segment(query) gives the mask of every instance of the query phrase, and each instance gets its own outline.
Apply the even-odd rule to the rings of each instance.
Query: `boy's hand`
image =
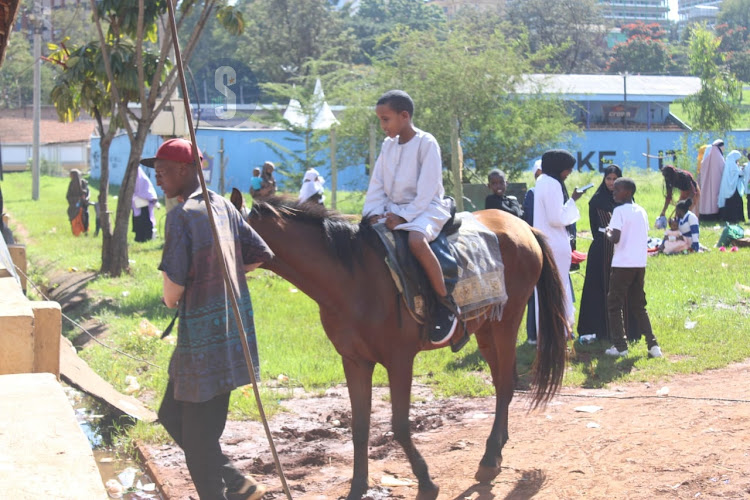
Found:
[[[576,189],[573,190],[573,192],[570,197],[575,201],[577,201],[583,195],[583,191],[581,191],[576,188]]]
[[[392,213],[386,213],[386,219],[385,223],[387,228],[392,231],[397,226],[406,222],[404,218]]]
[[[368,218],[368,223],[371,225],[373,225],[379,222],[379,221],[382,216],[380,215],[373,215]]]

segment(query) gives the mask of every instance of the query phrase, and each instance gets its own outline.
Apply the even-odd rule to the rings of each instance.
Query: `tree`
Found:
[[[400,26],[408,28],[413,31],[443,30],[446,26],[446,18],[440,7],[418,0],[362,0],[356,12],[345,19],[345,24],[351,28],[359,45],[359,51],[354,56],[353,62],[360,64],[369,64],[374,57],[382,58],[393,51],[394,46],[381,44],[381,40],[383,36]]]
[[[237,3],[236,8],[247,21],[242,35],[236,37],[218,27],[213,28],[209,36],[200,42],[192,67],[199,68],[220,54],[243,62],[251,68],[259,82],[287,83],[297,76],[307,76],[306,62],[314,60],[324,59],[348,62],[357,45],[350,30],[345,29],[340,16],[333,12],[327,0],[245,0]]]
[[[172,47],[171,31],[163,25],[164,37],[157,41],[157,24],[165,13],[167,5],[164,0],[149,2],[138,0],[136,9],[129,0],[103,0],[91,6],[94,10],[94,24],[99,38],[98,45],[89,45],[90,53],[80,53],[98,64],[95,71],[79,71],[80,78],[71,72],[69,82],[78,87],[68,94],[62,91],[57,94],[64,109],[67,104],[70,113],[74,112],[77,104],[89,106],[92,101],[78,97],[102,83],[110,100],[110,106],[99,108],[115,111],[130,140],[130,152],[117,204],[114,229],[110,234],[103,230],[102,259],[102,272],[117,276],[128,269],[128,247],[127,242],[132,196],[140,157],[153,120],[177,87],[176,72],[167,61]],[[202,31],[214,13],[223,26],[238,34],[242,28],[242,15],[217,0],[205,0],[180,3],[177,24],[179,30],[187,17],[195,11],[197,20],[191,29],[182,53],[184,60],[189,60]],[[70,59],[64,60],[64,71],[76,71],[86,65]],[[138,115],[127,106],[132,102],[141,103]],[[108,165],[102,163],[102,178],[108,178]],[[58,107],[58,112],[66,116],[65,110]],[[107,75],[103,82],[102,73]],[[104,195],[100,193],[100,203]],[[103,26],[107,27],[106,36]]]
[[[631,73],[657,75],[671,72],[672,64],[669,46],[664,41],[668,33],[657,23],[647,24],[639,22],[622,26],[623,32],[629,37],[626,42],[616,45],[613,50],[613,54],[609,61],[607,69],[610,73],[630,72]]]
[[[704,131],[725,131],[731,129],[735,119],[742,90],[741,84],[721,65],[724,61],[724,55],[717,51],[721,41],[711,32],[702,26],[693,30],[690,43],[689,64],[691,73],[699,77],[701,82],[701,88],[699,92],[684,99],[684,107],[691,121],[697,129]]]
[[[371,72],[361,72],[344,88],[339,89],[339,98],[344,93],[349,95],[347,113],[339,117],[342,122],[341,131],[357,135],[348,139],[367,144],[367,128],[376,122],[372,107],[379,94],[391,88],[406,89],[414,99],[416,107],[414,119],[416,126],[433,134],[443,149],[443,161],[446,169],[450,163],[451,120],[458,119],[466,168],[483,178],[490,169],[500,166],[513,178],[528,167],[529,160],[560,140],[561,135],[576,129],[562,102],[555,99],[518,91],[529,68],[524,46],[508,41],[498,31],[487,37],[477,38],[469,27],[452,25],[448,33],[400,31],[396,37],[401,43],[391,59],[376,62]]]
[[[717,34],[721,39],[720,50],[726,54],[726,61],[727,65],[737,78],[745,82],[750,82],[750,0],[724,0],[721,4],[718,16],[718,23],[715,28]]]
[[[293,100],[298,106],[296,119],[287,119],[275,108],[270,111],[268,117],[259,119],[273,126],[280,126],[292,134],[292,141],[299,143],[299,147],[294,149],[286,148],[275,142],[268,140],[264,141],[270,148],[280,156],[286,158],[285,183],[287,189],[295,189],[301,184],[305,171],[309,168],[318,168],[326,164],[329,159],[321,153],[328,149],[327,137],[329,133],[329,129],[317,129],[314,122],[324,102],[322,96],[314,94],[311,83],[317,79],[315,77],[296,79],[295,84],[265,83],[262,87],[267,94],[286,102]]]
[[[594,0],[518,0],[508,4],[508,17],[512,25],[525,26],[528,33],[529,46],[532,53],[543,52],[551,47],[556,49],[554,56],[543,61],[546,70],[562,73],[598,73],[605,64],[603,56],[606,48],[604,37],[606,33],[606,23],[601,13],[600,1]]]
[[[122,123],[117,111],[116,103],[111,100],[108,90],[109,84],[102,59],[103,55],[98,42],[90,42],[80,47],[68,49],[64,39],[59,46],[51,45],[53,51],[46,60],[56,64],[61,68],[50,96],[56,108],[60,121],[69,122],[77,118],[82,110],[95,118],[100,138],[101,166],[100,187],[98,201],[100,214],[108,214],[109,176],[109,148]],[[135,54],[131,44],[122,43],[109,47],[110,65],[115,66],[123,65],[130,66],[134,65]],[[135,80],[119,71],[117,83],[122,92],[121,96],[128,100],[137,100],[139,91]],[[103,250],[112,246],[112,233],[109,217],[105,215],[101,218]],[[151,78],[157,66],[154,54],[148,52],[145,56],[146,62],[146,76]],[[112,272],[111,253],[102,251],[102,272]]]

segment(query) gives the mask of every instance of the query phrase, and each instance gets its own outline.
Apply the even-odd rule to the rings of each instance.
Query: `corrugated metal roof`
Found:
[[[631,75],[580,75],[531,74],[526,76],[526,83],[517,90],[520,93],[562,94],[566,99],[579,100],[597,100],[601,101],[622,100],[626,89],[628,98],[634,101],[646,101],[671,102],[696,93],[700,90],[700,79],[696,77],[673,76]]]
[[[40,120],[40,144],[88,142],[96,127],[96,122],[92,120],[76,121],[69,123],[62,123],[56,120]],[[33,140],[33,120],[29,118],[0,117],[0,141],[4,144],[31,144]]]

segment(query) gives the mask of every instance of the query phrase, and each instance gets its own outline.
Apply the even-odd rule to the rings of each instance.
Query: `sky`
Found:
[[[678,0],[669,0],[668,4],[669,4],[670,11],[668,15],[669,20],[678,20]]]

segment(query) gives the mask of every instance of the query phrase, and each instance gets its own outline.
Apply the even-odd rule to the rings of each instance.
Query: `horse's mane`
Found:
[[[313,203],[301,203],[289,197],[272,196],[259,201],[254,201],[249,216],[264,217],[268,216],[287,219],[318,226],[322,229],[330,253],[351,269],[355,261],[362,263],[363,243],[378,248],[376,234],[366,219],[357,222],[337,211],[328,209],[323,204]]]

